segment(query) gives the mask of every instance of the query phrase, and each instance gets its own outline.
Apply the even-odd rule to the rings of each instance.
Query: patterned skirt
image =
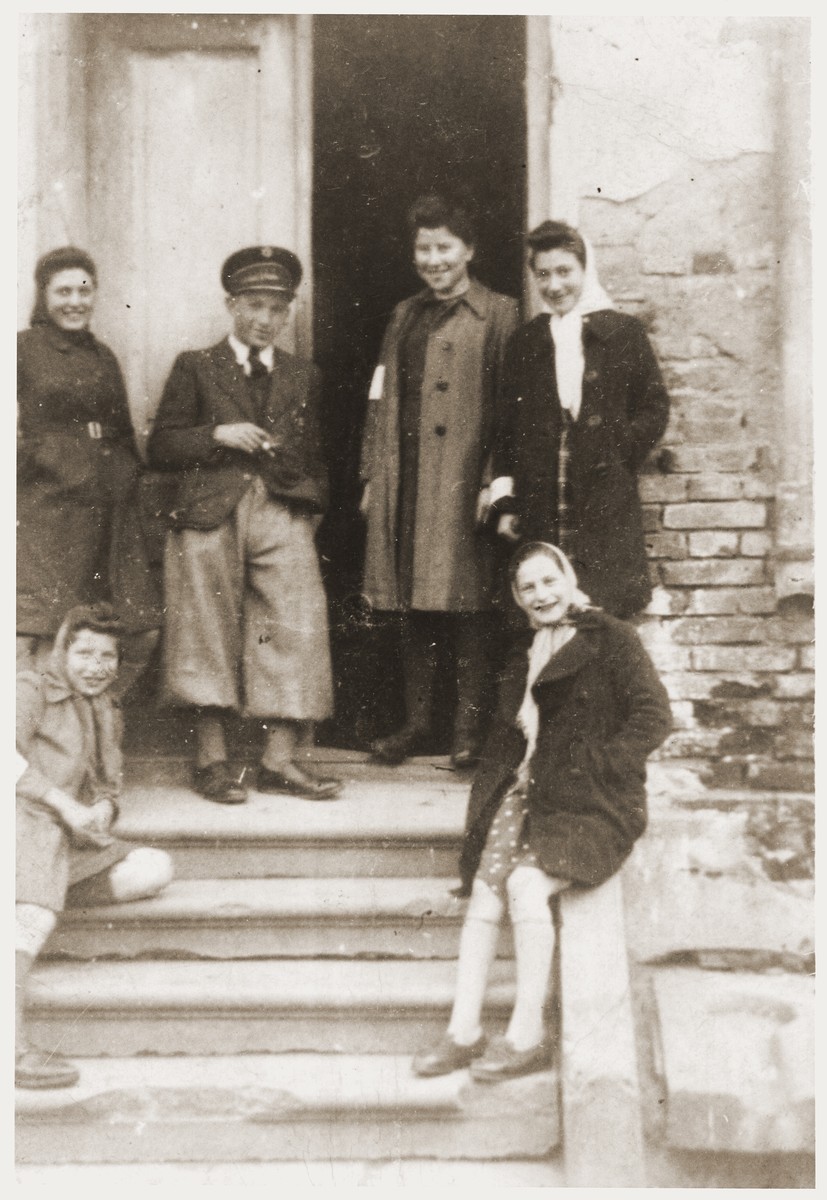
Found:
[[[512,872],[518,865],[540,867],[536,856],[529,846],[527,825],[528,811],[524,785],[517,781],[505,794],[488,833],[476,876],[502,898],[505,893],[505,883]]]

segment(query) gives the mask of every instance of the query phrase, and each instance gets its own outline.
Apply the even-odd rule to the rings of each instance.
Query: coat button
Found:
[[[446,392],[449,387],[449,383],[445,380],[439,380],[436,384],[436,390],[442,392]]]
[[[447,431],[445,425],[441,424],[437,424],[434,428],[434,431],[436,435],[441,437],[445,435]]]

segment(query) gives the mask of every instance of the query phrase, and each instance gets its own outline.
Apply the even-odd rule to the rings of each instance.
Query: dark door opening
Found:
[[[331,473],[332,505],[320,532],[319,544],[331,607],[331,634],[337,690],[337,716],[325,740],[357,747],[395,725],[401,716],[393,622],[367,616],[359,602],[365,530],[359,515],[358,464],[367,393],[385,327],[395,304],[422,286],[413,269],[405,229],[406,210],[420,192],[461,185],[475,201],[479,230],[474,272],[490,287],[514,296],[521,295],[523,268],[521,245],[526,205],[525,18],[494,16],[319,16],[314,19],[314,179],[313,200],[314,356],[325,376],[325,426]]]

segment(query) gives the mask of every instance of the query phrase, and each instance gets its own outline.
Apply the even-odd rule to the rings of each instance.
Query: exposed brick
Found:
[[[728,643],[761,642],[765,641],[765,621],[753,617],[741,616],[721,617],[697,617],[680,619],[671,624],[671,636],[677,643]]]
[[[698,586],[757,585],[765,582],[764,562],[753,559],[714,560],[710,559],[699,559],[676,563],[662,563],[663,582],[668,586]]]
[[[778,615],[774,616],[766,622],[766,635],[768,640],[790,644],[812,644],[815,636],[815,624],[814,617],[809,614],[791,617]]]
[[[708,674],[699,674],[692,672],[673,672],[661,674],[661,679],[672,701],[677,702],[684,700],[702,700],[709,697],[716,682],[716,677]]]
[[[780,646],[758,645],[724,646],[717,645],[694,648],[691,652],[692,665],[696,670],[709,671],[789,671],[795,663],[796,652],[792,647]]]
[[[661,513],[660,506],[648,504],[641,505],[642,511],[642,524],[644,533],[655,532],[661,530]]]
[[[716,531],[691,532],[688,536],[689,554],[694,557],[732,557],[738,555],[739,535],[732,531]]]
[[[743,589],[737,593],[738,611],[745,613],[763,614],[776,612],[777,604],[777,597],[773,588],[758,588],[754,589]]]
[[[729,759],[716,761],[706,764],[701,773],[702,782],[709,788],[718,789],[736,789],[743,785],[745,777],[745,764],[741,761]]]
[[[664,528],[673,529],[711,529],[762,528],[766,522],[766,507],[762,502],[748,501],[722,502],[698,502],[668,505],[665,509],[663,520]]]
[[[695,706],[695,713],[698,723],[707,726],[719,726],[725,724],[738,724],[771,728],[778,728],[783,725],[788,706],[774,699],[743,699],[733,698],[698,702]]]
[[[772,696],[773,684],[765,676],[752,673],[728,673],[725,675],[716,677],[717,681],[711,689],[711,697],[722,700],[741,700]]]
[[[668,643],[647,644],[647,650],[657,670],[668,672],[688,670],[691,666],[691,650],[685,647],[672,645]]]
[[[743,492],[742,481],[739,476],[730,474],[689,476],[687,486],[687,499],[702,501],[725,500],[734,500],[742,498]]]
[[[673,456],[673,467],[676,472],[699,473],[704,472],[739,473],[749,471],[755,464],[758,457],[758,448],[751,444],[713,444],[709,445],[673,445],[669,447]]]
[[[674,728],[678,730],[694,729],[697,725],[694,714],[695,705],[692,701],[686,700],[671,700],[671,709]]]
[[[772,498],[775,494],[775,483],[770,479],[754,473],[750,473],[741,480],[741,487],[744,498],[752,499]]]
[[[814,757],[814,738],[812,729],[786,729],[776,735],[774,745],[776,756],[781,759],[799,759],[808,760]]]
[[[765,788],[769,790],[814,792],[814,766],[808,763],[790,761],[781,763],[764,762],[747,764],[746,779],[750,786],[757,789]]]
[[[812,697],[815,693],[815,677],[813,672],[797,672],[778,676],[775,683],[776,695],[780,698],[798,699]]]
[[[644,503],[670,503],[686,500],[688,491],[688,480],[686,476],[679,476],[668,474],[653,473],[640,476],[638,482],[640,499]]]
[[[674,532],[649,533],[645,539],[648,554],[653,558],[681,559],[685,557],[687,550],[687,538],[685,534]]]
[[[740,542],[740,551],[742,555],[748,556],[764,557],[772,551],[772,536],[766,532],[748,532],[741,535]]]
[[[718,755],[720,743],[726,731],[721,729],[710,729],[699,728],[690,730],[678,730],[670,735],[660,749],[659,759],[690,758],[701,758]]]
[[[689,604],[691,594],[683,590],[671,591],[659,586],[654,589],[652,598],[645,611],[648,614],[664,616],[679,614],[685,612]]]
[[[721,738],[719,744],[719,751],[722,756],[748,756],[771,755],[775,745],[775,735],[772,729],[744,726],[740,726],[727,731]]]
[[[815,670],[815,647],[812,645],[805,645],[800,647],[799,652],[799,659],[798,666],[804,670]]]

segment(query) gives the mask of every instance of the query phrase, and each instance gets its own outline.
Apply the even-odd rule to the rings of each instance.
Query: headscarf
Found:
[[[553,560],[563,576],[567,595],[566,614],[555,624],[537,629],[528,652],[528,670],[524,695],[516,720],[526,738],[526,749],[517,777],[524,781],[529,763],[535,751],[539,728],[539,710],[533,694],[534,683],[549,662],[575,634],[576,628],[570,616],[592,607],[589,597],[579,589],[574,568],[564,552],[552,544],[543,542],[531,542],[520,547],[508,567],[516,599],[515,581],[520,565],[535,555],[545,555]]]
[[[614,303],[600,283],[597,273],[593,248],[588,240],[580,234],[586,249],[583,290],[580,299],[571,311],[562,316],[553,313],[547,305],[543,304],[544,310],[551,313],[550,327],[555,349],[555,370],[558,394],[561,406],[576,421],[579,415],[582,398],[582,383],[584,367],[584,356],[582,338],[582,317],[588,313],[615,308]]]
[[[71,699],[82,727],[85,746],[95,749],[87,765],[87,777],[85,787],[91,795],[99,797],[105,794],[115,795],[119,789],[121,761],[119,719],[115,713],[109,693],[112,685],[98,696],[85,696],[74,689],[68,677],[66,666],[67,652],[77,633],[86,628],[120,637],[119,618],[110,604],[101,604],[75,606],[67,613],[56,636],[45,677],[46,690],[52,699]]]
[[[97,284],[97,271],[94,261],[85,251],[73,246],[65,246],[46,253],[38,260],[34,274],[37,289],[35,301],[30,320],[31,327],[53,324],[46,305],[45,291],[51,278],[60,271],[78,268],[86,272],[93,281]],[[70,332],[66,336],[77,338],[91,337],[87,330]]]

